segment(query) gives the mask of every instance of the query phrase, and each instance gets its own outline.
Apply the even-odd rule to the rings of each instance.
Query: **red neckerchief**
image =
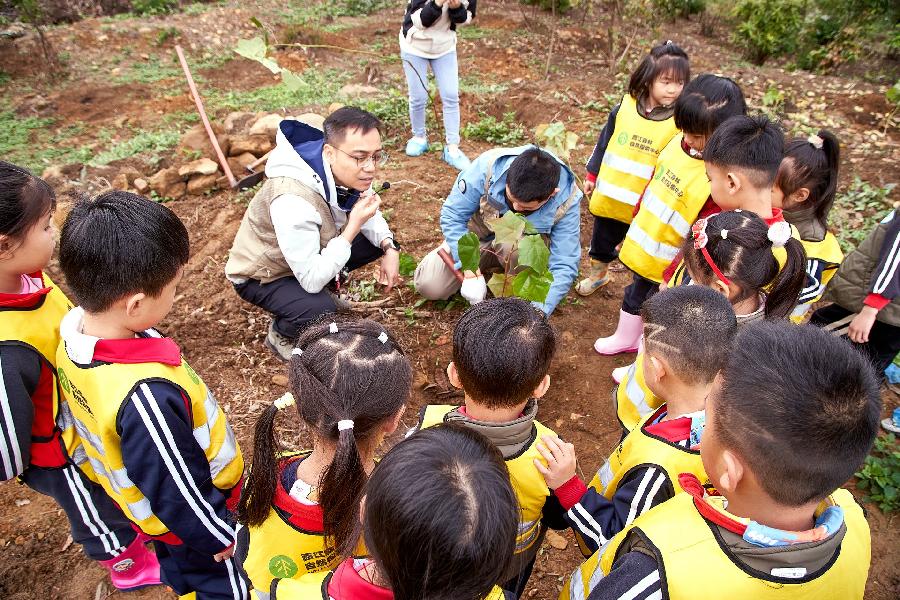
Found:
[[[783,209],[779,208],[772,207],[772,218],[763,219],[769,227],[770,226],[777,222],[781,222],[785,221],[783,214]]]
[[[691,495],[695,506],[703,518],[742,537],[747,529],[747,525],[729,517],[708,504],[704,499],[704,495],[707,490],[703,487],[700,481],[695,475],[688,473],[683,473],[679,475],[679,483],[684,491]]]
[[[351,557],[344,561],[335,569],[327,590],[330,597],[339,600],[351,600],[355,599],[372,600],[393,600],[394,596],[391,590],[366,581],[355,568],[355,559]]]
[[[300,502],[290,496],[289,490],[285,490],[282,484],[282,473],[289,468],[294,468],[306,457],[300,456],[287,458],[278,467],[278,477],[273,504],[289,514],[288,521],[293,525],[305,531],[314,532],[324,532],[322,508],[318,505],[307,505]]]
[[[94,360],[110,363],[125,364],[160,363],[171,366],[179,366],[182,362],[180,348],[171,338],[139,337],[124,339],[101,339],[97,341],[94,350]]]
[[[12,294],[0,293],[0,307],[23,308],[30,308],[39,304],[42,300],[53,288],[45,286],[41,289],[27,294]],[[44,282],[41,270],[27,275],[32,278]]]
[[[660,437],[674,443],[689,439],[691,426],[691,418],[679,417],[669,420],[656,423],[652,423],[662,412],[668,410],[664,403],[647,422],[648,424],[644,426],[644,431],[657,437]]]

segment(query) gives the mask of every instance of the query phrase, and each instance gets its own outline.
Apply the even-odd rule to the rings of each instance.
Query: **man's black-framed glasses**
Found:
[[[382,167],[385,166],[389,159],[389,154],[382,150],[377,151],[371,154],[367,154],[364,156],[358,156],[345,152],[339,148],[335,147],[336,150],[355,160],[359,168],[364,168],[370,165],[378,167]]]

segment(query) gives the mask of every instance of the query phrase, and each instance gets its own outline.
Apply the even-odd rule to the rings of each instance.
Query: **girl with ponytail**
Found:
[[[735,311],[739,326],[755,320],[787,318],[796,305],[805,280],[805,254],[802,244],[791,236],[792,230],[787,223],[777,222],[770,226],[754,213],[747,211],[727,211],[697,221],[682,246],[685,273],[676,271],[673,282],[701,284],[720,292],[728,298]]]
[[[238,504],[238,519],[244,526],[239,533],[237,553],[260,599],[265,599],[273,578],[298,578],[308,572],[328,571],[358,547],[360,536],[359,505],[368,476],[373,469],[375,452],[385,435],[395,432],[410,395],[412,375],[411,364],[396,340],[381,324],[368,320],[354,320],[331,315],[326,320],[315,323],[302,332],[289,363],[291,394],[287,394],[265,409],[255,427],[253,463]],[[279,413],[295,410],[311,435],[313,451],[283,453],[275,437],[275,422]]]
[[[792,316],[792,320],[801,321],[811,305],[820,299],[828,282],[836,272],[843,259],[843,254],[835,236],[827,230],[828,215],[834,203],[839,174],[840,152],[838,139],[830,132],[823,130],[806,138],[798,138],[787,143],[784,156],[777,175],[772,193],[773,206],[783,209],[784,218],[798,230],[801,242],[807,254],[807,271],[806,282],[799,298],[798,305]]]

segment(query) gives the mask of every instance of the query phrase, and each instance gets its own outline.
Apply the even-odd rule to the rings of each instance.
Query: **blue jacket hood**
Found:
[[[324,133],[318,129],[300,121],[292,119],[283,119],[280,124],[281,131],[296,152],[304,162],[312,168],[322,181],[327,181],[322,154],[324,143]],[[329,187],[325,185],[326,202],[331,200]]]

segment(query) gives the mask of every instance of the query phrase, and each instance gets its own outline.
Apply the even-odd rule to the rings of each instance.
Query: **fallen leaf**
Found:
[[[282,374],[275,374],[271,379],[273,384],[277,385],[281,387],[287,387],[289,383],[288,377]]]
[[[68,535],[62,547],[60,548],[59,552],[65,552],[73,543],[73,539],[71,535]]]
[[[31,501],[27,499],[18,499],[14,501],[16,505],[18,507],[29,505]]]
[[[546,539],[553,548],[561,550],[565,550],[568,546],[568,541],[563,537],[559,534],[552,530],[548,530],[546,534]]]

